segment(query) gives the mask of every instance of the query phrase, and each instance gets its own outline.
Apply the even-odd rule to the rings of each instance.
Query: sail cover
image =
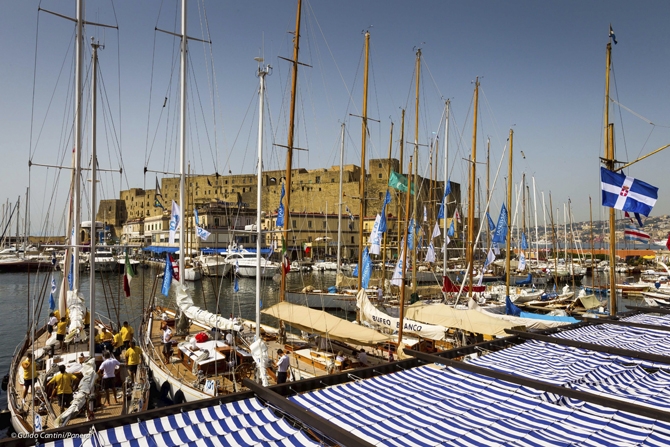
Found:
[[[216,328],[222,330],[233,330],[239,329],[239,326],[234,324],[234,322],[226,318],[221,317],[221,315],[212,313],[204,309],[195,306],[191,297],[183,287],[177,287],[176,296],[176,301],[179,308],[186,317],[203,325],[210,328]]]
[[[394,331],[398,330],[400,321],[399,318],[392,317],[376,308],[369,300],[364,290],[361,289],[357,295],[357,306],[359,307],[361,318],[366,320],[375,327],[392,329],[390,330]],[[406,318],[403,321],[403,332],[411,333],[424,338],[435,340],[444,340],[447,328],[443,326],[423,323]]]
[[[455,309],[454,307],[443,304],[429,304],[417,303],[406,308],[406,314],[410,319],[443,326],[455,329],[459,329],[474,333],[502,337],[510,335],[505,333],[505,329],[509,329],[518,325],[514,323],[498,319],[484,314],[475,310],[465,309]]]
[[[373,330],[337,317],[325,312],[286,302],[281,302],[261,311],[264,315],[269,315],[282,320],[294,327],[307,332],[319,334],[334,340],[338,340],[347,343],[373,346],[377,344],[390,341],[391,337]]]

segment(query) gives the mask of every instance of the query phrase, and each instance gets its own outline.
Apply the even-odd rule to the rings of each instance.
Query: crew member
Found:
[[[127,321],[124,321],[120,331],[122,338],[123,344],[125,349],[128,349],[130,345],[130,341],[132,340],[134,335],[134,331]]]
[[[32,355],[31,353],[26,354],[26,358],[22,361],[21,365],[23,369],[24,388],[22,398],[23,396],[24,402],[27,395],[28,388],[32,389],[31,390],[31,396],[33,393],[33,388],[32,384],[34,379],[36,375],[36,370]]]
[[[276,380],[277,384],[281,384],[286,382],[287,378],[287,373],[290,361],[288,355],[288,353],[284,353],[282,349],[278,349],[277,352],[279,358],[276,363],[277,371],[277,375]]]
[[[60,343],[60,348],[62,353],[63,349],[63,348],[65,337],[67,330],[67,321],[66,317],[61,317],[60,320],[57,325],[57,332],[56,330],[57,337],[57,341],[61,342]]]
[[[105,395],[107,404],[111,404],[109,397],[109,390],[112,389],[115,401],[115,403],[119,403],[116,395],[115,372],[116,368],[120,365],[120,362],[114,358],[111,358],[110,352],[105,352],[104,357],[105,359],[99,367],[98,374],[102,374],[103,382],[103,387],[105,390]]]
[[[131,340],[129,348],[125,352],[125,356],[128,369],[130,376],[132,382],[135,382],[135,378],[138,366],[141,362],[142,352],[140,348],[136,346],[135,342]]]
[[[73,385],[77,377],[71,373],[67,373],[65,365],[61,364],[59,367],[59,373],[54,376],[48,383],[47,385],[54,384],[55,386],[52,396],[57,395],[61,414],[71,403],[73,398]]]
[[[165,362],[168,363],[170,362],[170,358],[172,354],[172,331],[168,325],[166,321],[161,321],[161,329],[163,332],[162,337],[163,349],[163,353],[165,358]]]

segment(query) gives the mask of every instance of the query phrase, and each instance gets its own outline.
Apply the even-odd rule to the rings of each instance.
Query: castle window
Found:
[[[378,165],[379,168],[382,168],[382,164],[381,161]]]
[[[312,227],[312,222],[310,219],[308,222],[308,228],[311,229]]]
[[[382,173],[379,173],[378,176],[379,179],[382,179],[383,176]]]

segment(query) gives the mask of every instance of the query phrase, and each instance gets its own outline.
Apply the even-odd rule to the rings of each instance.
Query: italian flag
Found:
[[[125,267],[123,283],[124,292],[126,297],[130,297],[130,283],[135,274],[129,259],[128,253],[126,251],[125,256]]]

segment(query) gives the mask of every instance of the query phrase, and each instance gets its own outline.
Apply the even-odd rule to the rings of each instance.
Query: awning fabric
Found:
[[[505,329],[510,329],[519,325],[519,324],[506,321],[489,316],[475,310],[465,309],[456,309],[453,307],[442,304],[428,304],[416,303],[406,308],[406,317],[413,320],[436,325],[440,325],[448,328],[465,330],[469,332],[494,336],[507,336],[510,334],[505,333]]]
[[[320,334],[329,338],[347,343],[372,346],[390,341],[391,337],[380,333],[374,330],[345,320],[325,312],[286,302],[280,302],[269,308],[262,310],[262,313],[282,320],[294,327],[307,332]]]
[[[96,432],[97,440],[96,445],[115,446],[130,446],[221,445],[239,445],[321,446],[303,431],[296,428],[276,409],[271,409],[255,398],[253,398],[164,417],[142,421],[136,423]],[[44,444],[48,446],[64,447],[90,445],[90,439],[73,437]]]
[[[143,249],[143,251],[153,252],[156,253],[161,254],[166,252],[171,253],[175,253],[178,251],[178,247],[174,247],[154,246],[148,246]]]

